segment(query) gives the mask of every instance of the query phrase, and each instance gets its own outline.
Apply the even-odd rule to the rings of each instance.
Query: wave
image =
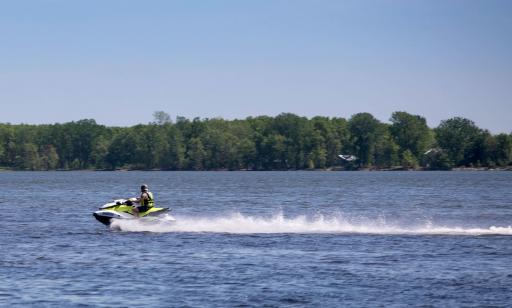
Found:
[[[281,212],[270,217],[257,217],[235,213],[224,217],[196,217],[190,216],[176,217],[176,222],[165,218],[153,221],[135,220],[116,220],[111,225],[111,229],[130,232],[199,232],[245,234],[271,234],[286,233],[309,234],[321,233],[330,234],[371,234],[394,235],[512,235],[512,226],[502,227],[493,226],[485,227],[438,226],[426,221],[423,225],[411,226],[389,223],[382,219],[365,219],[361,221],[352,221],[339,215],[330,217],[320,215],[313,217],[302,215],[287,219]]]

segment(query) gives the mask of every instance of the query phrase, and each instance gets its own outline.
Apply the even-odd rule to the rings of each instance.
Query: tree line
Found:
[[[506,167],[512,165],[512,134],[493,135],[487,130],[479,128],[469,119],[457,117],[442,121],[437,128],[429,128],[424,117],[403,112],[393,112],[389,123],[383,123],[369,113],[358,113],[347,119],[336,117],[302,117],[289,113],[284,113],[274,117],[265,116],[251,117],[241,120],[207,119],[177,117],[174,122],[166,112],[159,111],[154,113],[154,122],[127,127],[107,127],[89,119],[61,124],[42,125],[10,124],[0,124],[0,168],[20,170],[71,170],[94,169],[108,170],[123,169],[152,170],[284,170],[336,168],[351,170],[362,168],[448,170],[455,167]],[[349,154],[358,158],[348,161],[340,158],[338,154]]]

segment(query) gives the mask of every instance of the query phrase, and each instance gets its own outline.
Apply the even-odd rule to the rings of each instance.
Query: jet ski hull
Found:
[[[111,222],[113,218],[111,217],[106,216],[99,213],[94,212],[93,215],[98,221],[108,226]]]
[[[100,210],[93,213],[93,216],[100,222],[108,226],[116,219],[122,219],[120,220],[131,219],[139,219],[132,214],[130,208],[129,212],[121,210],[127,210],[127,207],[123,206],[117,206],[117,208]],[[147,217],[155,217],[163,214],[169,212],[169,208],[152,208],[147,211],[140,213],[140,219],[143,219]]]

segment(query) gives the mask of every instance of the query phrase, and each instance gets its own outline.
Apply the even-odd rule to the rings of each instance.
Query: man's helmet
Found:
[[[148,185],[144,184],[142,184],[141,187],[141,191],[148,191]]]

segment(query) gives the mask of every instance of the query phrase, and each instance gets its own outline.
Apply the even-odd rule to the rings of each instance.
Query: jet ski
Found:
[[[117,199],[111,202],[105,204],[99,208],[99,210],[94,212],[93,215],[98,221],[106,225],[110,225],[114,219],[140,219],[146,221],[155,219],[163,214],[167,213],[171,210],[167,208],[152,207],[148,210],[144,212],[140,212],[138,217],[134,216],[132,212],[133,207],[135,198],[131,198],[127,199]],[[167,215],[166,220],[175,220],[171,215]]]

